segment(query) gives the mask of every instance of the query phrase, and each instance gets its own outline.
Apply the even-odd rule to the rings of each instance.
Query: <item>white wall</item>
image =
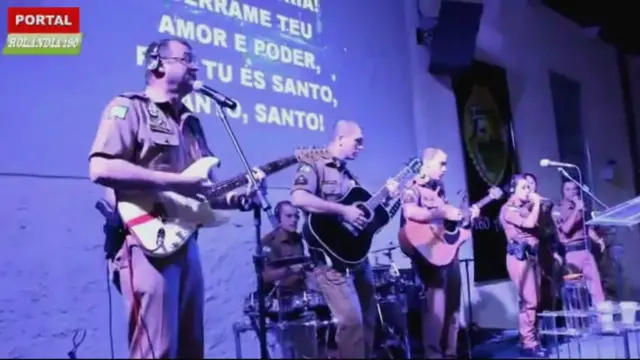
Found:
[[[538,168],[540,158],[559,158],[548,73],[551,69],[581,83],[583,96],[582,105],[584,129],[589,145],[592,163],[595,172],[610,158],[618,160],[616,179],[609,184],[597,178],[594,187],[595,193],[606,203],[612,205],[633,197],[632,174],[624,120],[619,78],[614,49],[598,40],[589,38],[578,26],[541,5],[532,5],[526,0],[484,0],[485,6],[477,42],[476,58],[505,68],[507,72],[517,151],[522,169],[536,174],[540,180],[540,192],[553,198],[557,196],[560,183],[555,171]],[[428,50],[415,44],[414,35],[417,22],[416,1],[405,0],[408,21],[407,36],[410,50],[413,54],[415,124],[418,148],[436,146],[446,149],[450,155],[447,186],[452,189],[464,189],[463,154],[458,137],[459,131],[454,95],[446,79],[434,77],[427,72],[429,57]],[[508,281],[472,287],[473,320],[482,327],[499,328],[515,328],[517,304],[514,288]],[[620,231],[626,247],[624,264],[633,264],[633,256],[640,248],[636,233]],[[631,271],[624,273],[627,283],[636,287],[640,285],[640,274]],[[461,258],[472,256],[470,242],[461,253]],[[422,1],[424,12],[435,7],[431,1]]]

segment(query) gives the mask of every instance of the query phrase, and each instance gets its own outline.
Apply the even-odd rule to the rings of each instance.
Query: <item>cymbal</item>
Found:
[[[394,245],[392,246],[387,247],[376,249],[377,250],[372,250],[371,253],[373,253],[373,254],[387,251],[391,251],[396,249],[400,246],[396,245]]]
[[[288,257],[275,260],[266,263],[267,266],[275,268],[279,268],[302,264],[310,262],[310,258],[306,256],[296,256],[292,257]]]

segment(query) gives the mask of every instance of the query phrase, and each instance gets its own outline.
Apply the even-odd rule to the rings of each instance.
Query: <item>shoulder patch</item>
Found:
[[[153,102],[149,102],[147,108],[149,115],[153,118],[158,117],[160,111],[156,104]]]
[[[120,104],[119,105],[115,105],[110,108],[109,110],[109,114],[110,118],[117,119],[125,119],[129,109],[127,106]]]
[[[300,174],[300,175],[296,177],[294,181],[294,185],[299,186],[304,186],[308,185],[308,179],[302,174]]]

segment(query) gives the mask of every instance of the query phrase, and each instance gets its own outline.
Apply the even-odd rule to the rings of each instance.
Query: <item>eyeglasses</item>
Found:
[[[173,60],[181,63],[186,66],[191,67],[197,66],[197,60],[195,56],[193,55],[190,55],[181,57],[171,56],[161,57],[161,59],[166,60]]]

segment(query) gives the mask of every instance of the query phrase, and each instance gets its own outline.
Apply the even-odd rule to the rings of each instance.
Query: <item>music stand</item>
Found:
[[[640,223],[640,196],[610,208],[598,214],[592,219],[586,222],[586,225],[595,226],[618,227],[624,226],[631,227]]]
[[[640,196],[610,208],[599,214],[585,224],[589,225],[611,227],[631,227],[640,223]],[[621,298],[624,288],[623,283],[622,272],[619,255],[620,251],[615,251],[612,255],[616,268],[616,287],[617,297]]]

